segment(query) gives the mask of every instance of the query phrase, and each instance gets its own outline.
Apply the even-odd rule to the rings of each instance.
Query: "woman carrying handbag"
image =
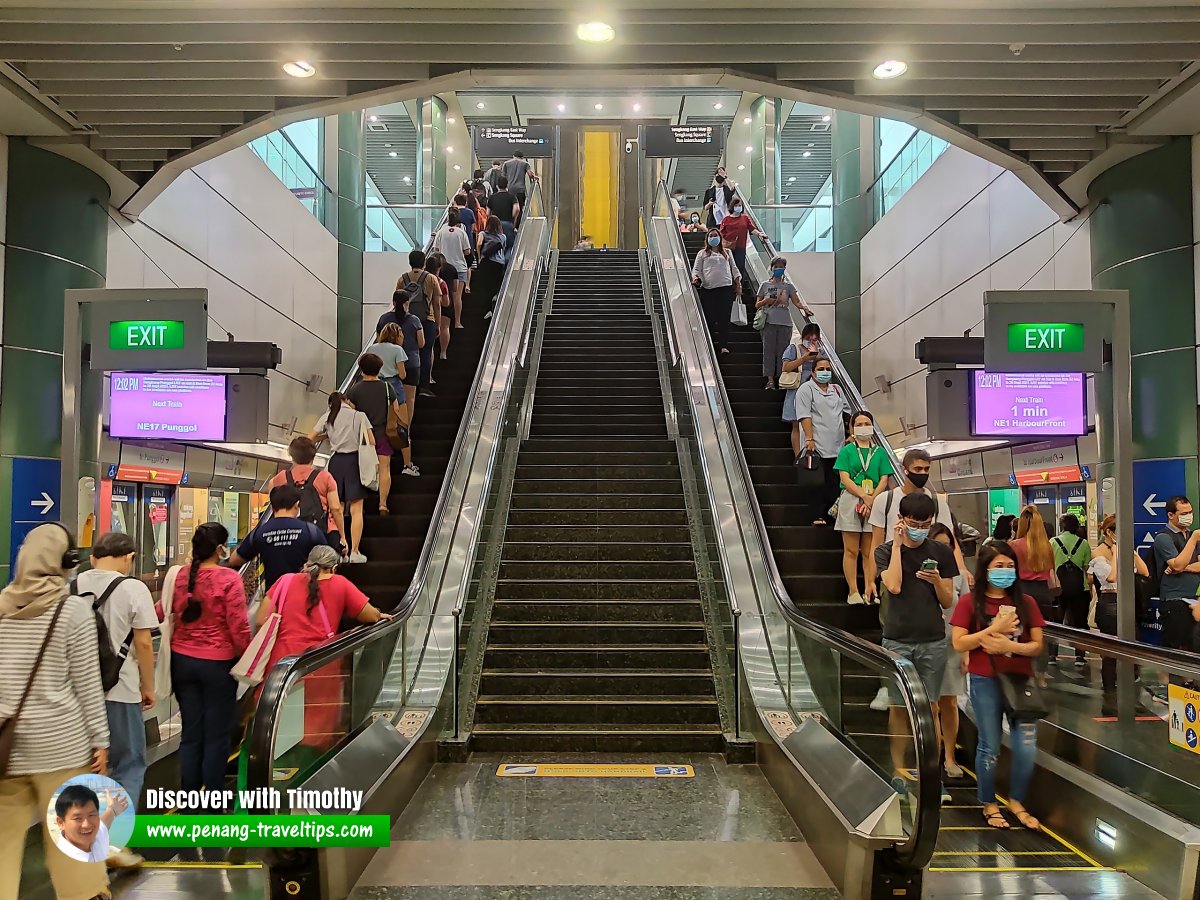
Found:
[[[1044,620],[1036,603],[1019,587],[1016,552],[1006,542],[996,541],[981,549],[977,559],[974,590],[961,597],[951,618],[953,650],[968,653],[969,695],[978,731],[976,754],[977,795],[987,825],[1000,830],[1011,827],[996,801],[995,773],[1002,746],[1003,720],[1007,715],[1010,724],[1011,746],[1009,809],[1022,825],[1031,830],[1040,830],[1040,822],[1026,810],[1023,804],[1033,772],[1037,750],[1037,721],[1047,713],[1034,677],[1032,659],[1042,652]]]

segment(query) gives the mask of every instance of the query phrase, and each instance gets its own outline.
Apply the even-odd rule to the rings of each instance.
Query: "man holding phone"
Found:
[[[899,518],[893,530],[893,538],[875,550],[875,560],[889,598],[883,625],[883,647],[913,662],[935,714],[948,655],[948,647],[942,610],[950,607],[956,600],[952,579],[960,573],[951,548],[927,538],[936,513],[934,499],[921,491],[904,495],[899,504]],[[899,793],[905,793],[904,758],[907,741],[906,712],[898,687],[894,683],[889,686],[889,723],[892,761],[896,774],[893,784]],[[949,797],[943,787],[942,798],[944,803]]]

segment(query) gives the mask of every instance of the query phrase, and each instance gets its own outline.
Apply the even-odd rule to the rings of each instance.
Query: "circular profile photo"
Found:
[[[135,812],[129,793],[115,780],[103,775],[85,774],[69,779],[53,793],[47,812],[47,827],[56,847],[69,858],[82,862],[104,862],[112,850],[126,847],[133,833]]]

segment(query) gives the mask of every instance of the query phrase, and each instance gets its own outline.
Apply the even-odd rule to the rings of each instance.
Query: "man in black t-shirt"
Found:
[[[257,525],[243,540],[230,558],[229,564],[236,568],[261,555],[264,569],[264,585],[267,590],[284,574],[300,572],[312,547],[329,544],[325,533],[316,526],[299,518],[300,510],[300,490],[290,485],[281,485],[272,489],[269,496],[273,516]]]
[[[508,189],[508,181],[503,175],[497,179],[498,189],[487,201],[488,210],[500,220],[502,228],[506,236],[506,246],[509,251],[508,256],[511,261],[512,250],[515,246],[515,236],[516,228],[515,223],[520,212],[520,205],[517,199]]]
[[[883,647],[913,662],[935,714],[949,650],[943,610],[951,607],[955,600],[953,581],[959,570],[951,548],[927,538],[936,513],[934,499],[922,491],[903,496],[899,505],[899,517],[891,540],[876,549],[875,560],[889,600],[883,626]],[[890,688],[889,724],[892,737],[891,754],[898,781],[893,782],[899,792],[904,785],[903,775],[907,728],[907,715],[900,692],[893,684]]]

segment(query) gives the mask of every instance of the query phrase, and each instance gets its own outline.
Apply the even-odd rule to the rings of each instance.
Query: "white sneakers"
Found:
[[[875,711],[886,711],[889,706],[889,691],[887,686],[881,686],[876,695],[869,704],[870,708]]]
[[[416,477],[420,477],[420,470],[415,464],[409,464],[402,469],[402,475]]]
[[[849,595],[846,602],[850,605],[868,605],[866,600],[860,593],[856,592]]]
[[[348,558],[350,563],[355,564],[365,564],[368,560],[366,556],[360,552],[355,553],[351,553]]]

